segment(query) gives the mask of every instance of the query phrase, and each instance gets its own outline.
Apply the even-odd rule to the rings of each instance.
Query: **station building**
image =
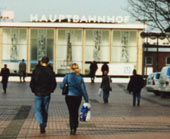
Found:
[[[106,61],[109,65],[110,69],[109,74],[113,76],[128,76],[132,74],[132,70],[136,69],[138,73],[142,74],[143,54],[143,47],[142,49],[143,39],[139,36],[145,27],[141,24],[135,24],[101,23],[60,23],[38,22],[0,22],[0,67],[3,67],[4,64],[7,64],[9,69],[10,69],[11,73],[18,73],[18,66],[22,59],[25,59],[27,66],[27,73],[31,73],[37,64],[40,59],[44,56],[48,56],[56,74],[63,74],[68,73],[70,68],[70,64],[74,62],[78,64],[81,70],[81,73],[87,75],[89,71],[89,66],[90,62],[95,61],[98,63],[98,68],[97,75],[101,75],[100,66]]]

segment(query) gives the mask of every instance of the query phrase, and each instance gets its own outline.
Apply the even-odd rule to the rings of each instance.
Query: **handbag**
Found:
[[[65,83],[63,88],[62,91],[62,95],[67,95],[68,93],[68,83]]]

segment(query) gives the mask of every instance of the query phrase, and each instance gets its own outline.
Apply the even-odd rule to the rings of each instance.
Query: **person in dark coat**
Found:
[[[129,92],[133,92],[133,106],[136,106],[136,97],[137,99],[137,106],[140,106],[140,101],[141,93],[141,89],[142,89],[144,85],[144,81],[141,75],[138,75],[136,72],[136,70],[133,70],[133,74],[130,78],[130,80],[128,84],[127,89]]]
[[[39,66],[36,66],[35,70],[34,70],[31,78],[30,87],[32,91],[35,95],[35,103],[34,108],[35,106],[35,112],[36,118],[40,127],[40,131],[41,133],[45,133],[45,129],[47,125],[48,117],[48,109],[51,97],[51,93],[54,92],[55,89],[57,84],[56,83],[55,74],[52,69],[49,65],[49,58],[47,57],[43,57],[41,61]]]
[[[101,68],[102,74],[103,76],[104,74],[104,73],[106,70],[108,74],[109,70],[109,65],[108,67],[107,63],[104,63]]]
[[[8,69],[6,64],[4,64],[4,68],[1,69],[2,82],[1,80],[4,92],[5,94],[6,92],[8,82],[8,78],[10,74],[10,70]]]
[[[90,65],[90,71],[91,83],[94,83],[95,77],[96,72],[98,68],[96,61],[93,61]]]
[[[111,80],[109,76],[108,75],[108,71],[104,71],[104,76],[103,74],[102,81],[100,87],[103,91],[103,99],[104,103],[108,103],[109,95],[110,90],[111,92],[111,88],[110,84]]]
[[[20,82],[25,82],[26,72],[26,64],[24,59],[22,59],[22,61],[19,65],[19,72]]]

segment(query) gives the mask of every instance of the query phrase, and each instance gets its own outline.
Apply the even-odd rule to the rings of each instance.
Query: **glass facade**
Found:
[[[59,29],[58,32],[57,47],[56,52],[57,62],[56,66],[57,70],[57,73],[62,74],[68,73],[70,71],[70,67],[71,63],[75,63],[74,62],[78,64],[81,70],[82,64],[82,30],[78,29]]]
[[[23,59],[27,60],[27,42],[26,33],[26,29],[22,29],[12,28],[14,29],[8,28],[10,29],[3,29],[2,40],[2,64],[7,64],[9,69],[10,69],[11,73],[16,73],[18,72],[18,68],[19,62]]]
[[[85,62],[87,63],[92,61],[103,62],[109,62],[110,55],[109,53],[110,45],[109,34],[109,30],[101,30],[87,29],[85,33],[86,34],[85,37],[85,55],[84,53],[85,58]],[[90,66],[89,64],[85,64],[85,73],[88,74],[89,70],[89,66]]]
[[[17,28],[9,28],[5,27],[7,28],[2,28],[2,34],[0,34],[2,43],[0,45],[2,52],[2,60],[1,64],[7,64],[10,69],[11,73],[18,73],[18,68],[19,62],[24,58],[28,65],[27,72],[31,73],[33,69],[34,69],[38,62],[43,56],[47,56],[50,58],[50,62],[54,69],[57,74],[65,74],[70,72],[70,67],[71,63],[78,63],[82,74],[88,74],[90,62],[94,61],[98,62],[99,71],[103,61],[104,62],[108,62],[110,67],[113,69],[117,66],[116,64],[121,64],[119,66],[123,69],[122,63],[123,64],[131,64],[133,68],[137,65],[138,51],[138,30],[129,30],[107,29],[102,29],[72,28]]]
[[[43,56],[48,56],[50,60],[50,63],[53,64],[53,57],[54,41],[54,29],[31,29],[31,34],[30,39],[31,37],[31,43],[30,58],[30,62],[31,72],[34,69],[38,62]]]
[[[137,40],[136,31],[113,31],[113,35],[112,50],[112,62],[115,63],[133,63],[135,64],[137,60]]]

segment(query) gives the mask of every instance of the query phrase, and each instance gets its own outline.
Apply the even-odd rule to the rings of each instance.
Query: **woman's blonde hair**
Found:
[[[73,63],[71,66],[71,70],[77,74],[78,76],[80,74],[79,67],[77,63]]]

